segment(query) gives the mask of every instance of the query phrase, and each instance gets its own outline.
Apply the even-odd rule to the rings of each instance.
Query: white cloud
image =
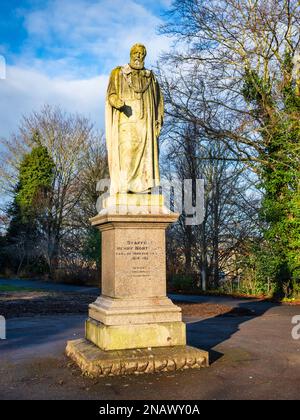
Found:
[[[107,82],[107,76],[103,76],[87,79],[68,80],[59,78],[52,78],[38,71],[9,66],[7,69],[7,76],[6,80],[0,80],[0,93],[1,97],[0,106],[0,136],[4,137],[8,136],[17,129],[19,121],[23,115],[27,115],[33,111],[39,110],[44,104],[57,105],[70,112],[77,112],[87,116],[94,122],[98,128],[103,128],[104,122],[104,108],[105,94]]]
[[[6,77],[6,61],[4,56],[0,55],[0,79],[4,80]]]
[[[8,136],[11,132],[16,131],[21,117],[41,108],[46,103],[59,106],[68,111],[75,111],[89,116],[101,129],[104,125],[104,101],[108,75],[112,68],[128,62],[130,46],[139,41],[146,45],[148,52],[146,63],[148,68],[155,64],[160,52],[169,48],[169,38],[157,35],[157,28],[161,21],[147,6],[147,2],[135,0],[51,0],[33,11],[19,10],[23,16],[27,37],[22,46],[20,54],[14,58],[14,65],[8,66],[6,80],[0,80],[0,136]],[[160,4],[168,4],[169,0],[160,0]]]
[[[64,61],[63,66],[56,66],[56,72],[65,71],[68,66],[76,76],[83,71],[89,72],[96,71],[97,67],[101,65],[104,72],[108,72],[110,67],[127,61],[129,49],[135,42],[142,42],[146,44],[148,51],[148,62],[154,64],[160,51],[168,48],[170,42],[168,38],[157,34],[157,28],[162,23],[161,19],[150,11],[147,7],[132,0],[99,0],[95,1],[79,0],[53,0],[45,7],[24,15],[28,39],[24,49],[22,58],[35,65],[49,67],[47,63],[48,59],[44,58],[41,62],[36,59],[36,51],[41,48],[50,56]]]

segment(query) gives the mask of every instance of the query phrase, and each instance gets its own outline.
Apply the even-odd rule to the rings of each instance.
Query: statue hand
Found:
[[[159,121],[156,121],[155,124],[156,137],[158,137],[160,134],[161,129],[161,125]]]
[[[119,98],[116,94],[111,94],[109,97],[109,102],[111,106],[117,109],[120,109],[125,105],[124,101]]]
[[[117,98],[115,102],[115,108],[120,109],[125,105],[125,102],[119,98]]]

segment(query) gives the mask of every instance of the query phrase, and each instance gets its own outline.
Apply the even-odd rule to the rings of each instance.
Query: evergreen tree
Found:
[[[284,59],[285,71],[281,86],[282,102],[276,102],[272,95],[271,83],[267,80],[263,80],[255,71],[246,71],[244,89],[243,93],[246,100],[253,105],[253,113],[260,116],[261,126],[261,131],[267,146],[263,156],[270,164],[262,166],[261,177],[261,186],[264,191],[264,197],[262,202],[261,217],[265,223],[264,236],[265,241],[257,248],[258,274],[262,279],[267,278],[274,282],[274,292],[280,296],[288,296],[297,295],[300,291],[300,192],[299,188],[300,172],[299,158],[300,132],[300,98],[298,88],[298,80],[293,77],[293,63],[291,54],[286,50]]]
[[[46,148],[41,145],[39,133],[35,133],[33,137],[33,147],[31,151],[23,157],[19,169],[19,178],[15,189],[13,201],[8,210],[8,214],[11,218],[9,227],[6,236],[7,250],[9,257],[10,267],[18,273],[26,260],[26,266],[32,265],[39,270],[38,265],[43,261],[43,269],[45,268],[45,264],[43,260],[41,242],[43,238],[45,221],[51,200],[51,194],[54,164]]]

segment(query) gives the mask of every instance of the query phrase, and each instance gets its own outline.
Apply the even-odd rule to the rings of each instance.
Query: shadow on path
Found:
[[[195,347],[208,351],[210,356],[210,363],[214,362],[224,355],[213,348],[228,340],[236,333],[240,330],[240,326],[244,323],[261,316],[266,312],[275,307],[280,306],[280,304],[276,304],[265,301],[246,301],[244,302],[239,302],[237,306],[232,308],[226,313],[196,321],[195,322],[191,316],[187,320],[187,343]],[[178,298],[176,302],[184,302]],[[191,301],[187,303],[193,304]]]
[[[82,313],[65,315],[55,314],[42,316],[36,315],[31,317],[13,318],[7,321],[8,330],[7,333],[7,340],[0,341],[0,351],[7,354],[11,351],[34,353],[40,349],[49,347],[49,352],[52,345],[56,349],[58,344],[62,349],[67,340],[77,338],[84,335],[84,321],[87,316],[87,304]],[[242,324],[262,315],[266,312],[275,307],[281,305],[263,301],[254,301],[239,301],[236,306],[224,314],[210,317],[199,320],[194,317],[185,319],[187,323],[187,341],[189,345],[209,351],[211,363],[217,360],[224,355],[214,349],[215,347],[231,338],[235,333],[239,331]],[[194,303],[182,297],[178,297],[175,301],[179,301],[191,304]],[[200,301],[195,303],[211,303],[212,299],[203,299],[203,296]],[[230,303],[220,299],[219,303],[230,305]],[[213,303],[218,303],[218,299]]]

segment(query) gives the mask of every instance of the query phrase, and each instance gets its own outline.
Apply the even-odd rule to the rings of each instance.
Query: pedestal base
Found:
[[[153,196],[146,194],[120,194],[114,197],[108,197],[104,202],[104,209],[98,215],[91,219],[91,223],[101,231],[102,245],[102,295],[89,306],[89,318],[86,322],[86,339],[69,341],[66,350],[67,355],[74,360],[85,374],[95,377],[109,375],[136,374],[204,367],[208,366],[208,352],[186,346],[186,329],[182,319],[181,308],[174,305],[166,295],[166,256],[165,229],[177,220],[179,215],[171,212],[164,207],[162,195]]]
[[[89,317],[106,325],[117,325],[140,324],[163,322],[173,322],[182,320],[181,308],[177,306],[167,297],[154,297],[134,299],[126,298],[112,298],[108,296],[101,295],[95,302],[89,305]]]
[[[93,378],[107,376],[151,373],[167,371],[171,371],[187,369],[191,368],[196,369],[209,366],[209,362],[208,352],[187,346],[182,346],[155,348],[150,350],[146,349],[125,350],[117,351],[103,351],[85,339],[70,341],[67,344],[66,353],[80,368],[84,374]]]
[[[102,350],[115,350],[171,346],[181,346],[186,344],[186,328],[184,322],[164,322],[132,325],[132,324],[113,326],[104,325],[104,324],[93,319],[88,319],[86,322],[86,339],[92,342]]]

